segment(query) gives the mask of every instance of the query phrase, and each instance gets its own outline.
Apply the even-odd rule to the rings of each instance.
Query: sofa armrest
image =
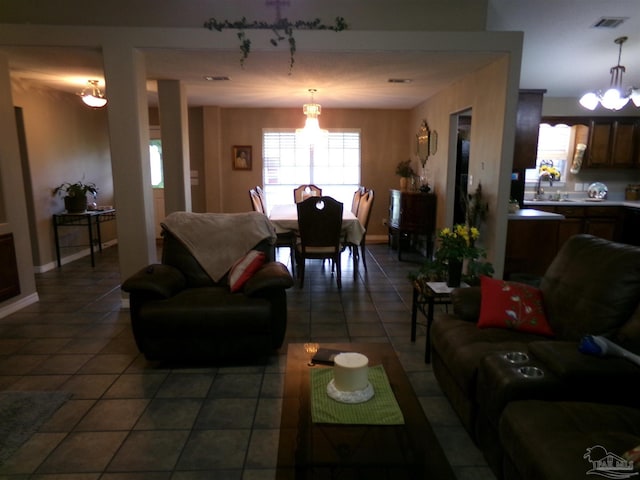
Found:
[[[481,288],[476,286],[472,287],[454,289],[451,294],[451,299],[453,307],[453,312],[459,319],[474,323],[478,321],[480,315],[481,295]]]
[[[186,287],[186,280],[183,274],[176,268],[168,265],[158,264],[152,264],[136,273],[127,279],[122,285],[122,290],[129,293],[155,294],[167,298],[171,297]]]
[[[294,282],[286,266],[280,262],[275,261],[266,263],[244,284],[243,292],[247,295],[251,295],[262,289],[271,288],[279,288],[283,289],[290,288]]]
[[[578,343],[570,341],[551,341],[535,341],[529,344],[530,352],[550,370],[562,380],[568,382],[587,385],[591,388],[604,390],[610,385],[624,386],[625,391],[629,383],[640,383],[640,368],[633,363],[623,358],[612,356],[595,356],[582,353],[578,350]]]

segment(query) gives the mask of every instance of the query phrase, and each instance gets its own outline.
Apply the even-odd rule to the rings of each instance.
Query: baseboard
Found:
[[[91,252],[88,247],[84,249],[69,255],[61,257],[61,265],[67,264],[84,257],[90,256]],[[44,273],[51,270],[57,268],[57,261],[53,261],[46,264],[34,266],[34,273]],[[103,242],[102,246],[103,250],[117,244],[119,240],[114,239],[106,242]],[[100,251],[94,250],[94,254]]]
[[[23,297],[4,306],[0,307],[0,318],[3,318],[16,312],[30,305],[39,301],[39,297],[38,293],[34,293]]]

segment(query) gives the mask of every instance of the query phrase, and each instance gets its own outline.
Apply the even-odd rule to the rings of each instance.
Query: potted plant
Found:
[[[401,190],[407,190],[408,179],[416,175],[411,165],[411,160],[407,159],[406,161],[402,161],[398,163],[395,173],[401,177],[400,182]]]
[[[87,195],[90,194],[95,198],[97,195],[98,189],[94,183],[84,183],[81,181],[73,183],[66,182],[53,189],[52,195],[64,195],[65,208],[68,213],[82,213],[86,211],[87,205]]]

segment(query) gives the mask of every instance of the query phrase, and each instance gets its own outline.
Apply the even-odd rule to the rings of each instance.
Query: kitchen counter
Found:
[[[564,216],[560,214],[547,212],[530,208],[525,208],[517,211],[517,212],[508,214],[508,220],[560,220],[564,219]],[[548,202],[553,204],[562,203],[570,203],[568,202]],[[542,205],[545,202],[531,202]]]
[[[535,208],[537,206],[615,206],[619,206],[640,209],[640,201],[614,200],[606,200],[573,199],[566,201],[541,201],[525,200],[523,203],[526,208],[525,209]]]

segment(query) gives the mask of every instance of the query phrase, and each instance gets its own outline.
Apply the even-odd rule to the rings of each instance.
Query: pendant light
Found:
[[[636,107],[640,107],[640,89],[631,87],[624,89],[622,85],[622,78],[626,70],[624,66],[620,64],[621,57],[622,45],[627,41],[628,37],[624,36],[615,39],[615,43],[619,46],[618,64],[610,69],[611,80],[609,89],[604,92],[600,90],[587,93],[580,98],[579,103],[584,107],[590,110],[594,110],[599,104],[608,109],[613,110],[621,110],[631,99]]]
[[[311,102],[303,105],[303,112],[306,117],[304,129],[296,129],[296,136],[306,143],[313,144],[320,142],[328,135],[328,131],[320,128],[318,117],[321,113],[321,105],[314,102],[314,94],[318,91],[315,89],[308,89],[311,97]]]
[[[80,94],[83,102],[87,105],[94,108],[99,108],[103,107],[107,104],[107,100],[103,93],[98,86],[100,80],[87,80],[88,86],[84,88]]]

